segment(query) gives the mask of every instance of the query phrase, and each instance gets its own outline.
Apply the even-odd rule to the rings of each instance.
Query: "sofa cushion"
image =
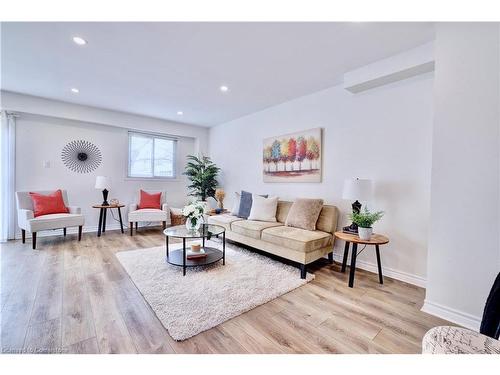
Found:
[[[161,221],[167,221],[168,215],[169,213],[166,211],[158,209],[139,209],[128,213],[129,222],[154,221],[152,222]]]
[[[238,216],[241,218],[247,219],[249,215],[251,210],[252,200],[252,195],[250,192],[242,191],[241,190],[240,203],[238,212]]]
[[[306,230],[316,230],[316,224],[321,211],[323,206],[323,199],[312,199],[300,198],[295,201],[290,209],[286,220],[285,225],[288,226],[305,229]]]
[[[247,219],[250,214],[251,209],[253,200],[252,199],[252,193],[244,191],[241,191],[240,203],[239,208],[238,216],[241,218]],[[262,197],[266,198],[269,196],[267,195],[259,195]]]
[[[330,205],[324,205],[318,218],[316,225],[316,229],[324,232],[328,232],[333,234],[335,232],[337,227],[338,211],[337,207]]]
[[[262,233],[261,239],[279,246],[292,249],[292,250],[304,252],[309,252],[329,246],[332,244],[333,236],[329,233],[318,231],[310,231],[298,228],[283,226],[278,227],[274,227],[263,230]]]
[[[261,233],[264,229],[279,226],[283,226],[283,223],[273,222],[268,222],[248,220],[242,220],[238,221],[231,222],[231,229],[232,231],[245,236],[257,239],[261,239]]]
[[[62,213],[60,214],[51,214],[39,216],[35,218],[31,219],[27,221],[28,230],[31,232],[36,232],[44,230],[57,229],[68,227],[84,226],[84,216],[80,214],[66,214]]]
[[[238,216],[240,204],[241,197],[241,193],[237,192],[235,192],[233,206],[231,210],[231,214],[235,216]]]
[[[239,221],[244,220],[234,215],[226,214],[222,214],[220,215],[209,216],[208,219],[208,223],[211,224],[223,226],[227,231],[231,230],[231,223],[236,222],[234,221]]]
[[[282,222],[280,223],[285,223],[288,215],[288,213],[293,203],[294,202],[286,201],[278,201],[277,211],[276,215],[277,221]]]
[[[253,220],[269,222],[276,222],[276,214],[278,199],[278,197],[272,197],[266,198],[253,194],[252,199],[253,200],[251,210],[248,219]]]

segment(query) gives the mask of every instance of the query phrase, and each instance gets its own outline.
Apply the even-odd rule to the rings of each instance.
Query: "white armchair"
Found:
[[[81,241],[82,230],[84,223],[84,217],[81,213],[81,208],[76,206],[68,206],[67,192],[62,189],[62,194],[64,202],[70,213],[51,214],[34,217],[33,204],[29,192],[16,192],[17,203],[18,225],[21,229],[22,233],[22,243],[26,242],[26,230],[32,234],[32,247],[36,250],[36,244],[37,232],[45,230],[63,229],[63,235],[66,236],[66,228],[71,227],[78,227],[78,240]],[[52,191],[37,191],[37,193],[46,195],[52,193]]]
[[[136,232],[138,231],[138,222],[161,222],[164,230],[168,224],[169,226],[171,222],[170,215],[170,210],[166,202],[166,194],[163,190],[161,193],[161,209],[148,208],[142,209],[138,209],[138,203],[134,203],[129,205],[129,210],[128,217],[130,233],[131,237],[133,234],[133,227],[135,223]],[[149,192],[152,193],[159,193],[157,192]]]

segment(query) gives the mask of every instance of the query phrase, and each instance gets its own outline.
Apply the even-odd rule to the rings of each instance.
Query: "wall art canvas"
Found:
[[[264,139],[263,146],[263,178],[264,182],[321,182],[322,174],[322,128],[316,128],[293,133]]]

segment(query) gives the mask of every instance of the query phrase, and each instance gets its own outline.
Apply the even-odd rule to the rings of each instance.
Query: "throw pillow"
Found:
[[[240,202],[241,198],[241,194],[239,192],[235,192],[235,199],[231,212],[231,214],[237,216],[239,212]]]
[[[274,197],[266,198],[253,194],[252,197],[252,203],[251,210],[249,215],[248,220],[253,220],[271,222],[276,222],[276,214],[278,201],[278,197]]]
[[[140,201],[138,207],[138,209],[147,209],[145,208],[161,209],[161,192],[159,193],[148,193],[142,190],[140,190]]]
[[[298,198],[292,205],[287,216],[285,224],[287,226],[299,228],[309,230],[316,230],[316,224],[322,209],[323,205],[323,199],[312,199]]]
[[[237,216],[241,218],[247,219],[250,214],[251,209],[252,205],[252,193],[244,191],[241,191],[241,195],[240,204]],[[268,195],[261,195],[261,197],[266,197],[267,199]]]
[[[50,214],[69,213],[69,209],[65,206],[61,190],[58,190],[51,194],[43,195],[38,193],[30,192],[29,194],[31,198],[33,203],[34,213],[34,217]]]

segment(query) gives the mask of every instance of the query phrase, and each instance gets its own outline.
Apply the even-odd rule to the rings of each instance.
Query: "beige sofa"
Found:
[[[335,206],[324,205],[317,222],[315,231],[311,231],[292,227],[288,227],[284,225],[287,216],[293,202],[279,201],[276,216],[277,222],[269,222],[246,220],[227,214],[212,216],[208,217],[208,223],[224,226],[226,230],[226,238],[298,263],[301,271],[301,278],[306,278],[306,265],[328,254],[330,262],[333,262],[333,255],[334,233],[337,226],[338,210]]]

